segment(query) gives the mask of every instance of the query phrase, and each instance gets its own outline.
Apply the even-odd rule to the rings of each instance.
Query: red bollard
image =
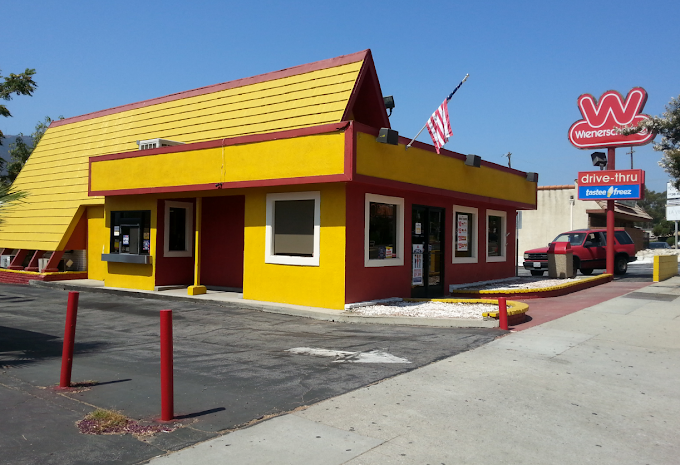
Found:
[[[172,325],[172,310],[160,310],[160,317],[161,355],[161,395],[162,409],[161,420],[166,421],[171,421],[174,417],[174,400],[173,377],[173,348]]]
[[[499,327],[504,330],[508,330],[508,324],[507,305],[505,297],[498,297],[499,313]]]
[[[64,336],[60,382],[59,387],[66,388],[70,387],[71,383],[72,366],[74,349],[74,343],[76,326],[79,292],[69,292],[68,298],[66,319]]]

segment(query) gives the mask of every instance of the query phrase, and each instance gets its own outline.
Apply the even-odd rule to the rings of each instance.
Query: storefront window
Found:
[[[487,210],[487,261],[505,261],[506,253],[506,212]]]
[[[193,204],[188,202],[165,201],[164,234],[164,257],[188,257],[192,256],[193,217]]]
[[[319,266],[320,230],[320,192],[300,192],[296,193],[267,194],[266,227],[266,239],[265,262],[268,263],[298,265]]]
[[[403,216],[403,198],[381,196],[367,193],[366,200],[366,227],[365,266],[380,266],[403,265],[404,256],[403,247],[403,231],[404,227]]]
[[[454,213],[453,220],[453,263],[477,263],[477,226],[478,210],[475,208],[459,206],[453,206]]]
[[[111,213],[111,242],[110,249],[112,254],[124,254],[147,255],[150,253],[150,223],[151,211],[115,211]]]

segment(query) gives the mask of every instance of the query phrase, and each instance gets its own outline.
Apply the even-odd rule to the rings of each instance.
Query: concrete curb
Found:
[[[314,319],[323,321],[362,324],[418,326],[449,328],[463,327],[468,328],[499,328],[499,322],[495,319],[471,320],[470,319],[440,318],[381,317],[360,316],[343,311],[283,304],[272,304],[245,300],[241,301],[225,301],[201,297],[166,295],[144,291],[113,288],[93,287],[69,284],[63,281],[48,282],[32,280],[28,283],[33,286],[73,291],[112,294],[125,294],[133,297],[167,301],[178,301],[222,307],[245,307],[255,310],[266,312]]]

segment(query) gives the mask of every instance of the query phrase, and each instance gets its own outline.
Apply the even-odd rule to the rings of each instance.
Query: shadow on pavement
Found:
[[[4,326],[0,326],[0,366],[18,368],[44,359],[61,357],[62,353],[62,342],[59,337],[48,334],[8,327]],[[86,343],[75,343],[74,352],[79,354],[100,351],[106,344],[104,343],[88,342]]]

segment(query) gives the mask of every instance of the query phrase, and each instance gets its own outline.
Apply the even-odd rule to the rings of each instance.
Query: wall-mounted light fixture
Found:
[[[532,172],[527,172],[526,175],[526,179],[528,182],[532,182],[537,183],[538,181],[538,173]]]
[[[605,153],[603,152],[593,152],[591,155],[592,162],[593,166],[599,166],[600,170],[604,170],[607,165],[607,157]]]
[[[481,157],[477,155],[471,154],[467,155],[466,156],[465,165],[479,168],[481,165]]]
[[[398,145],[398,131],[387,128],[380,128],[378,137],[376,139],[377,142],[384,143],[392,145]]]
[[[394,97],[392,96],[386,96],[384,97],[383,97],[385,108],[390,111],[389,112],[388,117],[390,117],[395,106]]]

